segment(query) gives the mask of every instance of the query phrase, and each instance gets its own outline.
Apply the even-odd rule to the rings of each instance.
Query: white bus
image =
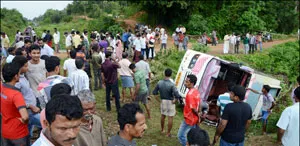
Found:
[[[185,97],[188,90],[184,85],[184,81],[188,74],[195,74],[197,78],[197,82],[195,86],[199,91],[203,102],[213,99],[217,99],[219,95],[225,93],[227,89],[227,83],[232,82],[239,85],[256,90],[261,91],[263,85],[268,85],[272,88],[269,93],[275,98],[279,93],[281,89],[279,80],[270,77],[261,73],[257,72],[253,69],[249,67],[240,65],[236,63],[224,60],[214,56],[191,50],[188,50],[183,57],[175,79],[175,84],[178,90],[182,97]],[[244,102],[246,102],[251,106],[253,113],[253,119],[256,120],[260,118],[263,101],[262,95],[254,93],[247,89]]]

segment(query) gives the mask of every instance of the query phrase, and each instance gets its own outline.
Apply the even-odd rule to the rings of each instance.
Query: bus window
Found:
[[[201,54],[198,54],[194,55],[190,62],[189,66],[187,67],[190,69],[192,69],[195,65],[200,55]]]

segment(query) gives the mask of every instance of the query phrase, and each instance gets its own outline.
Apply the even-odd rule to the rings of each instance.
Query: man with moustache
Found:
[[[80,91],[77,95],[81,102],[83,109],[83,114],[82,123],[80,126],[80,131],[75,141],[74,145],[77,146],[105,146],[107,143],[101,118],[95,114],[96,110],[96,103],[95,96],[89,89],[85,89]]]
[[[46,120],[43,121],[46,126],[46,128],[42,130],[40,136],[35,142],[32,146],[69,146],[73,145],[74,142],[80,130],[80,126],[83,115],[83,109],[80,101],[78,97],[76,96],[71,96],[66,94],[62,94],[56,96],[49,101],[46,106]]]
[[[141,138],[143,135],[146,128],[147,128],[145,116],[143,113],[143,111],[138,104],[134,103],[128,103],[130,104],[126,104],[121,108],[119,109],[118,116],[118,122],[120,126],[120,130],[117,135],[112,137],[108,143],[108,146],[136,146],[136,142],[135,142],[134,138]]]

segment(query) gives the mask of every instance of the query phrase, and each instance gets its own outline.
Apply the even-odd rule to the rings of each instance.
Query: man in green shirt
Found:
[[[150,118],[150,114],[149,105],[147,103],[147,95],[148,89],[146,84],[145,73],[141,70],[137,70],[135,65],[133,62],[129,67],[132,71],[134,74],[134,79],[136,84],[135,93],[134,91],[134,96],[132,98],[133,101],[137,103],[140,101],[143,103],[146,109],[148,116],[149,120]]]
[[[97,89],[102,88],[102,81],[100,68],[101,68],[102,59],[100,55],[99,54],[99,48],[98,44],[96,44],[92,46],[93,53],[92,56],[92,61],[91,61],[93,66],[94,78],[94,90],[99,90]]]

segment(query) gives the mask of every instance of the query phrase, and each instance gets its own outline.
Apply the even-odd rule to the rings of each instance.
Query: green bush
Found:
[[[191,15],[191,17],[187,25],[189,35],[190,34],[195,35],[199,35],[203,33],[204,32],[208,32],[207,22],[206,19],[204,19],[202,15],[198,14],[193,14],[195,15]]]
[[[67,16],[63,17],[62,21],[65,22],[70,22],[74,19],[73,18],[72,16]]]
[[[196,43],[194,43],[192,47],[193,50],[198,51],[203,53],[207,53],[210,49],[209,47],[202,44]]]
[[[122,27],[121,26],[116,24],[117,25],[113,25],[107,28],[109,29],[107,29],[110,33],[111,31],[114,36],[119,32],[122,33],[124,31]]]

